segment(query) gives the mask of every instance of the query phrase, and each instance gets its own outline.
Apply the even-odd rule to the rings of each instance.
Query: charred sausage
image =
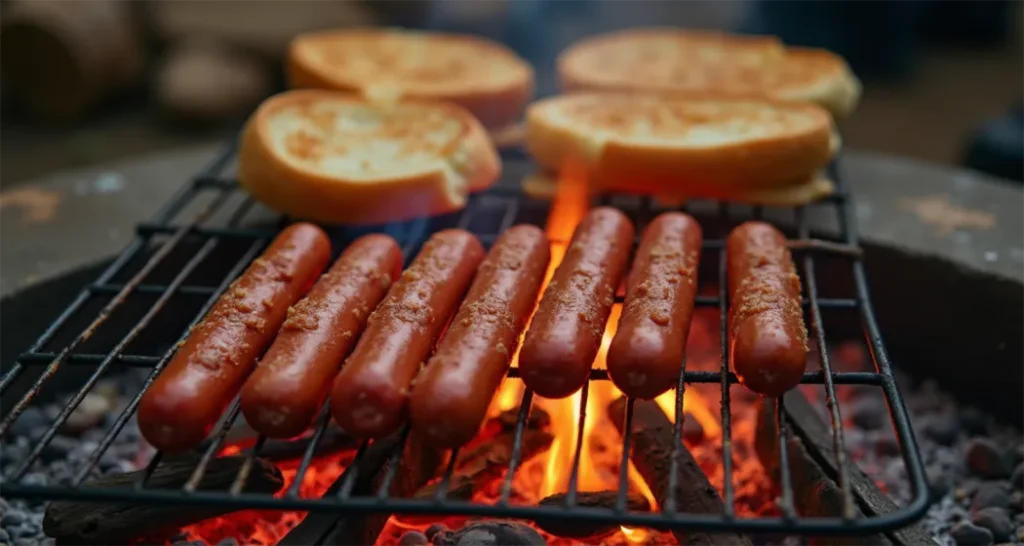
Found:
[[[520,225],[511,228],[498,239],[481,265],[465,299],[431,359],[416,381],[410,400],[410,419],[414,430],[423,441],[440,448],[455,448],[471,440],[480,427],[490,403],[509,367],[511,359],[519,344],[520,337],[534,308],[550,257],[549,241],[543,231],[534,226]]]
[[[313,284],[330,258],[330,241],[320,228],[310,224],[300,223],[287,227],[231,286],[190,334],[141,399],[138,411],[139,428],[146,440],[159,449],[174,452],[190,449],[201,443],[236,394],[285,319],[287,311]]]
[[[459,304],[484,254],[483,248],[475,236],[463,230],[452,229],[439,232],[429,239],[411,265],[391,288],[384,300],[368,319],[366,329],[335,379],[330,398],[331,412],[337,423],[347,432],[357,437],[379,437],[397,430],[406,417],[407,401],[412,383],[449,319]]]
[[[519,370],[524,383],[538,394],[548,398],[562,398],[570,396],[587,382],[592,365],[600,346],[617,289],[629,258],[635,231],[629,219],[619,211],[608,207],[599,207],[587,213],[574,233],[564,258],[555,271],[533,318],[519,354]]]
[[[730,298],[729,337],[731,366],[743,384],[752,391],[768,396],[779,396],[799,383],[804,371],[807,353],[807,334],[802,310],[800,281],[795,269],[785,236],[773,227],[763,222],[747,222],[735,228],[727,239],[727,270]]]
[[[368,316],[381,300],[402,269],[402,254],[396,242],[386,235],[374,234],[362,237],[353,242],[299,303],[291,308],[276,338],[259,365],[243,386],[241,394],[241,409],[248,423],[257,431],[268,436],[285,438],[297,436],[306,430],[315,417],[343,360],[354,346],[365,325]]]
[[[701,227],[692,217],[681,213],[663,213],[653,220],[644,233],[628,276],[623,311],[607,355],[607,367],[613,383],[628,396],[651,399],[676,386],[683,363],[697,287],[697,270],[702,240]]]

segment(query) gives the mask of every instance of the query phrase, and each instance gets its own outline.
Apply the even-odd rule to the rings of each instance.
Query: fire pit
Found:
[[[523,389],[514,367],[494,403],[488,424],[476,441],[453,453],[432,452],[404,433],[370,443],[354,442],[322,417],[307,435],[283,443],[248,434],[235,405],[199,453],[168,458],[144,445],[134,425],[134,411],[142,392],[167,361],[169,350],[285,222],[253,204],[231,181],[231,149],[184,188],[151,222],[139,226],[137,240],[96,279],[0,379],[5,408],[2,421],[4,498],[23,515],[16,526],[3,517],[3,529],[34,529],[71,542],[190,541],[261,544],[362,543],[413,544],[427,539],[451,545],[488,537],[496,543],[731,543],[775,541],[793,535],[911,543],[931,540],[924,530],[909,525],[928,510],[930,481],[874,317],[849,196],[842,190],[830,200],[801,209],[749,208],[710,202],[689,202],[682,207],[700,220],[706,236],[700,276],[702,286],[686,367],[676,391],[649,403],[623,399],[607,379],[600,354],[588,388],[565,401],[544,400]],[[792,227],[816,357],[801,387],[774,405],[754,398],[729,374],[722,351],[725,309],[721,238],[729,227],[752,216]],[[551,203],[523,195],[519,183],[532,166],[515,153],[507,155],[504,183],[475,199],[463,213],[374,228],[399,239],[408,260],[432,231],[457,226],[474,231],[486,245],[511,224],[529,222],[552,229],[577,222],[560,211],[560,195]],[[629,213],[640,228],[666,207],[647,199],[606,195],[600,199]],[[881,482],[898,504],[858,468],[851,458],[905,471]],[[832,213],[838,238],[811,232],[809,216]],[[338,249],[367,230],[339,229],[331,234]],[[866,342],[839,344],[853,333],[850,323],[864,326]],[[985,478],[1005,479],[1016,462],[1006,460]],[[940,444],[961,446],[966,436],[956,429]],[[998,439],[1019,445],[1020,433],[999,432]],[[51,499],[45,518],[30,507]],[[970,496],[975,500],[987,484],[979,482]],[[943,433],[933,426],[924,445]]]

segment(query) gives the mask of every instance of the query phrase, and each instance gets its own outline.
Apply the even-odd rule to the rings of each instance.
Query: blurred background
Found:
[[[880,151],[947,165],[963,165],[1019,181],[1024,163],[1024,66],[1021,1],[887,1],[399,0],[166,0],[145,2],[117,0],[0,0],[0,183],[5,189],[55,171],[228,138],[262,98],[282,88],[281,63],[290,38],[300,32],[331,27],[390,25],[476,33],[503,41],[536,66],[538,96],[556,93],[552,65],[559,50],[584,36],[630,26],[657,25],[775,34],[789,44],[824,47],[845,56],[866,85],[862,105],[841,127],[847,147]]]

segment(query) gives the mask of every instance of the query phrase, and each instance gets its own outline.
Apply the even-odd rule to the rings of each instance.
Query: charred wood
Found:
[[[620,529],[617,524],[608,522],[589,522],[563,521],[556,517],[549,519],[535,519],[534,523],[543,531],[559,537],[583,540],[594,540],[614,533]],[[600,491],[598,492],[578,492],[575,502],[576,506],[595,508],[603,508],[614,509],[618,498],[618,491]],[[651,507],[647,499],[638,494],[630,493],[627,497],[627,508],[632,512],[645,512],[650,511]],[[561,493],[544,498],[537,504],[562,509],[566,504],[567,494]]]
[[[408,496],[436,475],[443,461],[444,453],[420,443],[412,434],[403,444],[402,434],[397,434],[375,441],[369,445],[363,455],[353,462],[357,472],[351,492],[351,496],[365,496],[375,494],[379,489],[392,461],[392,456],[397,448],[403,450],[394,479],[388,492],[390,496],[401,497]],[[335,545],[373,545],[390,515],[386,514],[347,514],[311,513],[280,541],[279,545],[305,545],[312,544]],[[325,492],[324,497],[337,496],[351,467]]]
[[[235,511],[223,506],[137,504],[112,504],[78,501],[55,501],[47,506],[43,522],[44,531],[60,543],[79,544],[117,544],[142,537],[155,535]],[[180,489],[192,475],[199,461],[199,456],[187,455],[163,458],[146,483],[146,489]],[[242,455],[212,459],[196,489],[228,491],[246,460]],[[271,462],[256,458],[243,490],[247,492],[273,494],[283,486],[284,480],[279,470]],[[140,480],[145,471],[139,471],[108,476],[87,482],[81,487],[86,488],[130,488]]]
[[[711,514],[724,514],[724,506],[720,497],[685,446],[675,445],[673,425],[655,402],[640,400],[634,406],[631,440],[631,459],[655,495],[660,505],[665,507],[669,498],[674,498],[676,511],[682,513]],[[725,532],[692,532],[672,531],[680,544],[701,545],[719,544],[742,545],[751,545],[749,538],[742,534]],[[622,434],[627,407],[627,399],[623,396],[609,405],[607,412],[609,418]],[[669,491],[672,458],[674,454],[679,457],[677,486],[674,491]]]
[[[794,390],[783,396],[784,412],[790,431],[786,440],[790,474],[794,491],[794,510],[801,515],[811,517],[841,517],[843,513],[843,495],[835,479],[839,474],[839,467],[833,446],[830,428],[800,391]],[[776,400],[763,398],[758,409],[758,423],[755,434],[755,450],[762,465],[778,486],[780,468],[779,433],[776,423]],[[877,516],[895,512],[898,507],[856,464],[847,464],[847,470],[855,504],[855,517]],[[848,537],[814,537],[817,544],[862,544],[866,542],[881,544],[935,544],[930,535],[919,525],[914,525],[883,535]]]

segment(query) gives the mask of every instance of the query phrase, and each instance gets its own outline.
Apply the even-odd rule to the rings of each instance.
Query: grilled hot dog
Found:
[[[763,222],[747,222],[735,228],[727,239],[727,270],[730,298],[729,335],[731,365],[741,382],[752,391],[768,396],[779,396],[798,384],[804,371],[807,353],[807,334],[802,311],[800,282],[784,235],[773,227]]]
[[[608,371],[614,384],[628,396],[650,399],[676,386],[683,362],[697,287],[697,273],[702,237],[700,226],[692,217],[681,213],[663,213],[653,220],[643,235],[628,277],[623,310],[616,333],[610,345],[607,360]]]
[[[510,361],[518,346],[520,337],[534,308],[550,257],[549,242],[543,231],[533,226],[521,225],[507,230],[496,242],[481,265],[465,299],[431,359],[416,381],[410,401],[410,419],[421,440],[440,448],[454,448],[472,440],[480,427],[488,407],[509,367]]]
[[[386,235],[374,234],[362,237],[352,243],[313,287],[305,298],[289,310],[288,317],[260,364],[244,385],[241,395],[241,409],[248,423],[257,431],[271,437],[293,437],[305,431],[315,417],[343,360],[355,344],[365,325],[369,314],[381,300],[402,269],[402,254],[396,242]]]
[[[484,254],[482,246],[475,236],[463,230],[452,229],[439,232],[429,239],[411,265],[391,288],[381,305],[370,315],[364,332],[336,378],[331,393],[331,411],[338,424],[348,433],[358,437],[379,437],[397,430],[406,417],[407,400],[412,382],[445,326],[461,300]]]
[[[289,306],[296,302],[317,279],[330,257],[330,242],[322,230],[312,224],[298,223],[285,229],[215,304],[211,310],[193,330],[142,398],[138,410],[139,427],[146,440],[159,449],[174,452],[188,450],[201,443],[240,388],[284,320]]]
[[[548,398],[564,398],[570,396],[587,382],[592,365],[599,349],[617,289],[631,252],[634,229],[629,219],[618,210],[600,206],[586,214],[574,233],[564,258],[555,271],[533,318],[519,354],[519,370],[524,383],[538,394]]]

